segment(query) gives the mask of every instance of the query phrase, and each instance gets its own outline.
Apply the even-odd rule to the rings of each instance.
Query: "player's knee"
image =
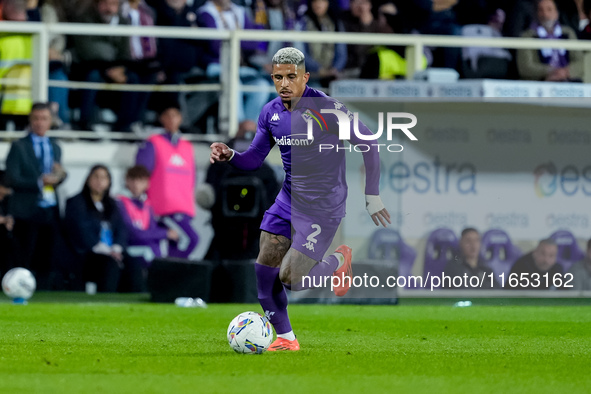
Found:
[[[280,266],[281,265],[281,261],[276,259],[273,253],[269,253],[264,250],[261,250],[258,255],[257,259],[257,263],[263,265],[275,268]]]
[[[291,275],[287,270],[280,270],[279,277],[282,283],[287,285],[291,285],[292,284],[292,280]]]

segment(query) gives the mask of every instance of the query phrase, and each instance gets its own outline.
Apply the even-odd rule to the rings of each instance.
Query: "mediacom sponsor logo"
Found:
[[[315,141],[312,139],[308,139],[306,134],[294,134],[289,137],[283,135],[281,138],[273,137],[277,145],[282,146],[310,146]]]

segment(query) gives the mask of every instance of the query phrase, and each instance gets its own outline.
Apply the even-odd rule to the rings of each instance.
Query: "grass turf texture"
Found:
[[[211,305],[207,310],[179,308],[173,305],[138,303],[138,297],[124,297],[69,295],[61,296],[37,294],[28,307],[0,303],[0,392],[87,393],[116,393],[293,392],[465,392],[476,393],[497,392],[568,393],[589,392],[591,385],[591,316],[587,301],[542,300],[544,307],[503,300],[475,300],[471,308],[452,308],[453,300],[440,300],[431,305],[426,301],[403,300],[400,306],[291,305],[290,312],[302,349],[296,353],[267,353],[260,356],[237,355],[229,347],[224,336],[230,320],[240,312],[260,309],[259,305]]]

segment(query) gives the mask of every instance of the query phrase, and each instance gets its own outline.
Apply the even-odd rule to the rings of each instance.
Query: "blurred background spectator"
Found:
[[[6,171],[7,183],[14,190],[9,206],[9,213],[14,217],[15,259],[16,264],[29,269],[35,273],[39,289],[48,290],[54,255],[54,247],[60,235],[60,220],[57,191],[59,185],[66,179],[66,174],[61,165],[61,149],[57,143],[47,137],[52,121],[52,116],[48,103],[36,103],[32,108],[30,116],[30,134],[12,143],[6,162]]]
[[[581,261],[577,262],[570,268],[568,272],[573,275],[572,290],[583,291],[591,291],[591,239],[589,239],[587,243],[586,254],[585,258]]]
[[[66,48],[66,36],[59,34],[51,34],[49,38],[49,76],[50,80],[67,81],[68,79],[69,68],[71,64],[71,53]],[[60,121],[59,128],[64,129],[69,129],[71,124],[69,105],[69,89],[65,88],[50,87],[48,91],[48,98],[50,102],[56,103],[57,107],[56,114]],[[66,21],[64,11],[56,0],[45,0],[40,8],[40,14],[42,22],[52,24]]]
[[[249,64],[249,58],[256,53],[260,46],[259,42],[242,41],[241,66],[239,71],[242,84],[256,89],[245,93],[239,99],[238,111],[239,109],[238,120],[242,121],[247,119],[257,121],[260,110],[267,102],[270,96],[269,90],[270,82],[268,78],[262,75],[260,71]],[[199,26],[222,30],[255,29],[256,27],[250,18],[245,8],[235,4],[228,0],[208,0],[198,11],[198,20]],[[220,40],[209,40],[206,45],[204,57],[207,64],[206,71],[207,78],[218,79],[221,73],[220,57],[221,45]]]
[[[509,77],[511,62],[513,57],[509,51],[501,48],[481,47],[464,47],[462,50],[462,75],[466,78],[473,78],[480,79],[484,78],[503,79]],[[502,38],[502,31],[506,16],[504,11],[499,8],[494,11],[487,19],[487,24],[473,24],[467,25],[462,28],[462,36],[467,37],[496,38]]]
[[[536,22],[536,18],[539,0],[517,0],[512,7],[508,7],[508,16],[504,31],[504,35],[508,37],[519,37]],[[588,14],[584,13],[583,0],[557,0],[556,3],[559,13],[559,21],[562,26],[566,26],[576,32],[581,30],[588,24]]]
[[[203,59],[204,41],[167,38],[159,38],[157,42],[158,58],[163,74],[159,76],[158,81],[167,84],[180,84],[193,74],[202,75],[207,64]],[[146,4],[154,9],[155,17],[155,25],[159,26],[180,27],[197,27],[197,4],[186,0],[146,0]],[[158,113],[169,105],[173,105],[179,101],[179,93],[171,92],[165,93],[155,93],[153,105]]]
[[[343,24],[345,32],[366,33],[388,33],[393,31],[388,25],[383,15],[375,16],[372,10],[372,4],[370,0],[352,0],[350,3],[350,10],[343,12]],[[347,62],[345,68],[345,77],[357,78],[361,72],[361,68],[364,66],[368,53],[372,47],[371,45],[347,45]],[[391,3],[394,13],[398,11]]]
[[[510,289],[544,290],[552,286],[552,280],[546,281],[541,277],[548,272],[550,279],[556,274],[562,274],[563,270],[561,265],[557,263],[557,254],[558,250],[557,245],[553,239],[546,239],[539,242],[538,246],[531,252],[524,255],[515,262],[509,274],[509,278],[512,275],[519,280],[517,287],[505,287]],[[521,273],[528,274],[529,285],[525,286],[521,279]],[[539,274],[539,284],[532,280],[532,274]]]
[[[328,87],[328,84],[339,77],[339,73],[344,69],[347,63],[347,45],[342,43],[320,43],[297,43],[296,45],[305,55],[306,71],[310,73],[309,85],[314,86]],[[310,0],[309,6],[307,10],[299,24],[299,30],[313,32],[340,32],[345,31],[344,26],[337,13],[329,9],[329,0]]]
[[[583,74],[583,54],[579,51],[568,51],[564,49],[546,48],[541,50],[529,49],[522,49],[517,51],[517,63],[521,79],[555,81],[581,81]],[[574,30],[565,25],[561,25],[559,21],[559,14],[554,0],[540,0],[537,4],[537,16],[531,28],[523,33],[522,37],[531,38],[577,40],[577,34]]]
[[[2,83],[2,100],[0,112],[0,125],[5,129],[10,121],[17,128],[22,130],[28,121],[27,116],[31,110],[32,100],[30,83],[23,81],[30,81],[32,77],[32,62],[33,58],[32,37],[26,34],[18,34],[9,33],[0,35],[0,79],[10,80]],[[3,0],[1,12],[3,20],[17,22],[27,21],[27,4],[25,0]]]
[[[591,39],[591,23],[588,22],[591,20],[591,0],[584,0],[583,3],[583,12],[587,22],[586,26],[583,28],[579,34],[579,38],[582,39],[587,40]]]
[[[479,280],[492,274],[493,270],[487,266],[481,258],[480,254],[481,244],[481,237],[478,231],[474,228],[467,228],[462,231],[459,243],[460,253],[451,260],[446,263],[443,271],[447,276],[456,277],[464,277],[466,274],[468,277],[477,276]],[[491,286],[491,280],[485,280],[480,288],[482,289],[501,288],[495,278]],[[470,284],[469,279],[464,284],[463,288],[474,289]],[[452,289],[457,288],[452,284],[448,283],[444,283],[445,286],[452,285],[444,288]]]
[[[175,230],[164,227],[157,223],[151,204],[147,199],[146,192],[150,185],[150,174],[144,166],[133,166],[126,171],[125,182],[129,196],[121,195],[117,198],[118,207],[127,230],[127,258],[136,260],[136,264],[142,267],[142,290],[147,277],[147,269],[155,258],[162,257],[162,242],[167,240],[178,241],[178,235]]]
[[[197,245],[199,238],[191,224],[192,219],[195,215],[195,208],[194,193],[196,181],[196,170],[193,147],[190,143],[181,137],[179,128],[182,122],[182,117],[178,107],[169,107],[160,114],[159,119],[164,129],[161,134],[152,135],[138,150],[135,163],[144,167],[150,172],[150,186],[147,191],[147,195],[155,213],[166,227],[174,230],[178,235],[178,241],[170,241],[167,256],[187,259]]]
[[[89,82],[102,82],[134,84],[140,83],[140,77],[129,66],[131,61],[130,46],[130,41],[128,37],[111,36],[72,36],[76,73],[79,79]],[[127,91],[119,93],[108,92],[109,104],[116,111],[117,119],[113,127],[114,131],[130,131],[133,123],[141,120],[145,109],[145,93]],[[97,0],[94,7],[87,13],[81,16],[77,22],[84,23],[109,24],[114,26],[121,25],[129,25],[128,21],[119,13],[120,5],[120,0]],[[97,94],[95,90],[85,89],[81,91],[79,129],[84,130],[91,130],[95,117]],[[115,96],[115,103],[111,102]]]
[[[254,23],[256,28],[277,31],[290,31],[296,29],[296,14],[292,6],[288,0],[256,0],[253,5],[254,9]],[[293,42],[270,41],[261,43],[259,50],[260,54],[252,56],[249,61],[269,75],[272,71],[272,56],[281,48],[287,46],[293,46]]]
[[[99,164],[92,167],[87,177],[81,192],[67,200],[65,214],[65,226],[69,241],[77,255],[76,277],[85,282],[95,282],[99,292],[117,292],[122,275],[127,280],[132,291],[141,291],[141,279],[139,267],[131,260],[124,262],[123,253],[126,242],[126,230],[115,201],[110,197],[111,175],[107,167]]]

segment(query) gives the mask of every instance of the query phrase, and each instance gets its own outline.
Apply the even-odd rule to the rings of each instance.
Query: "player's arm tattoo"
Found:
[[[260,251],[257,260],[259,264],[275,267],[279,267],[281,264],[284,257],[291,245],[291,240],[283,236],[269,233],[262,230],[260,240]]]

